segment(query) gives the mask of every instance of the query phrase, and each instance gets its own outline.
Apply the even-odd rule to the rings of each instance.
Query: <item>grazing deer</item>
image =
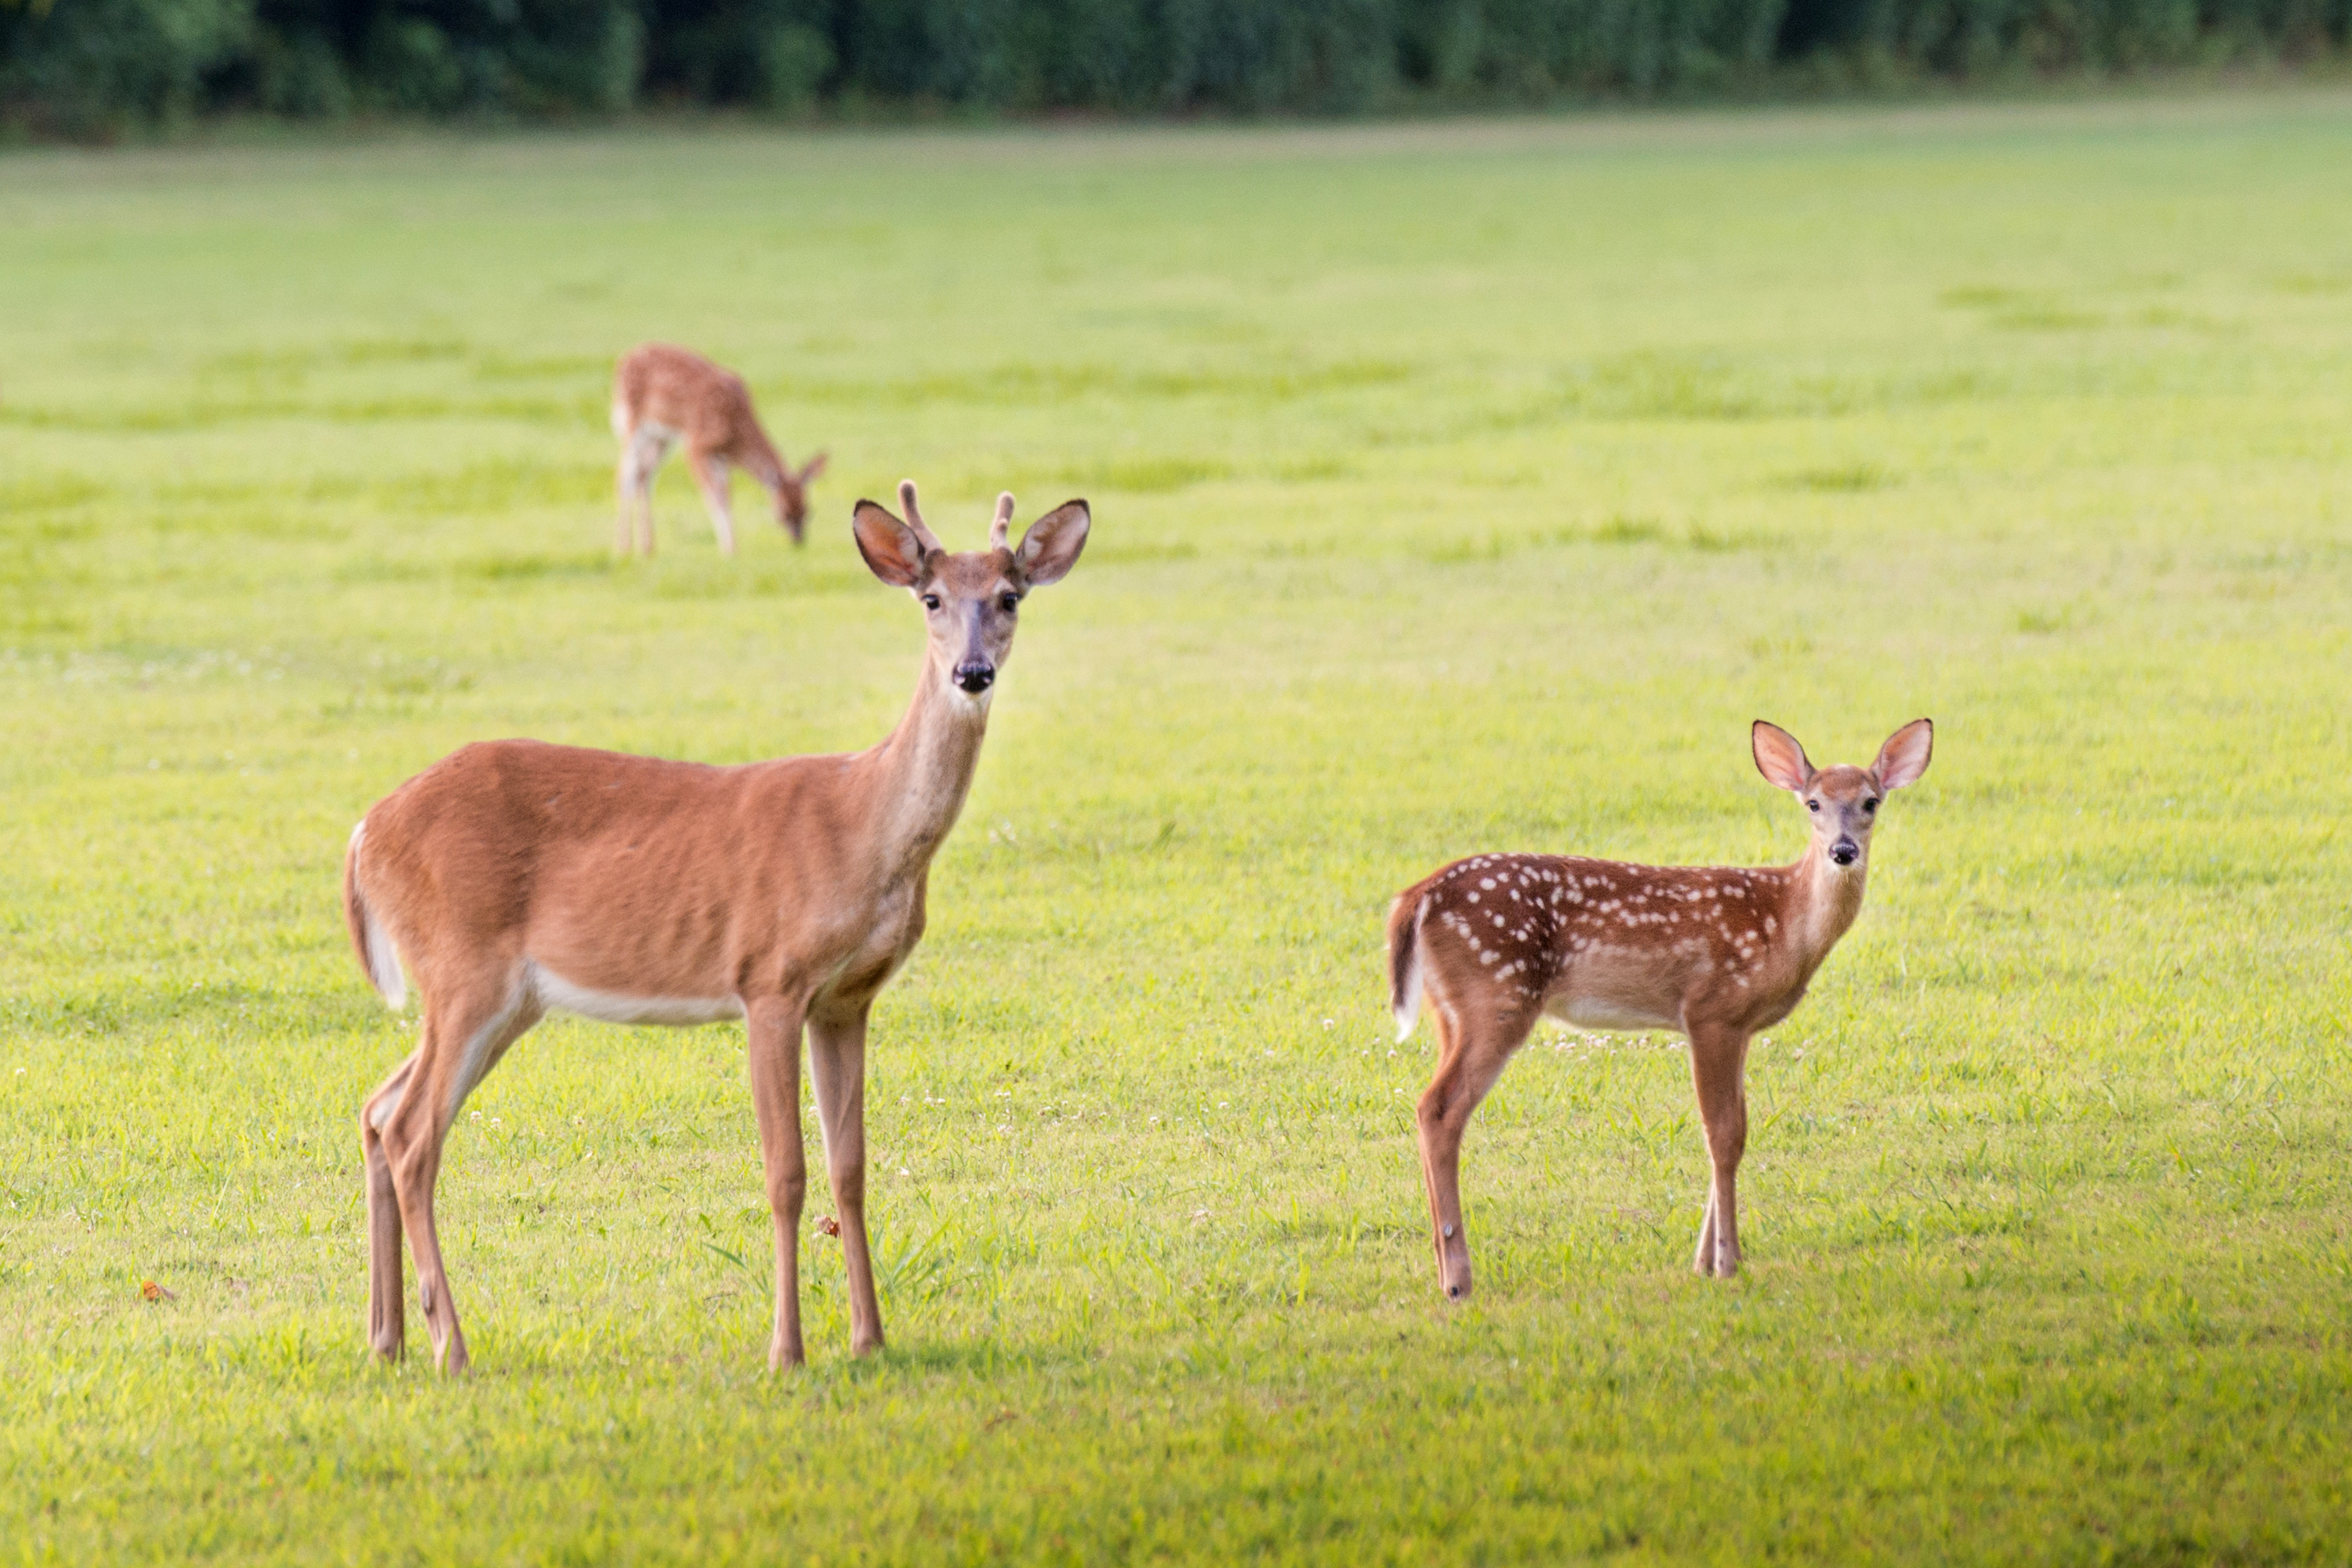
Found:
[[[1412,1034],[1425,994],[1438,1020],[1439,1066],[1416,1108],[1420,1149],[1442,1287],[1456,1301],[1470,1294],[1471,1272],[1458,1187],[1460,1149],[1468,1118],[1544,1013],[1585,1029],[1675,1030],[1686,1036],[1713,1173],[1694,1264],[1698,1274],[1731,1277],[1739,1266],[1735,1179],[1746,1140],[1744,1064],[1750,1037],[1790,1014],[1823,960],[1857,917],[1864,894],[1870,835],[1885,795],[1918,780],[1931,758],[1932,722],[1920,718],[1892,734],[1870,767],[1813,768],[1792,735],[1760,720],[1751,729],[1754,762],[1769,782],[1799,796],[1811,817],[1812,843],[1795,865],[1770,868],[1659,868],[1568,857],[1489,854],[1454,862],[1398,895],[1388,916],[1391,1002],[1402,1039]]]
[[[730,465],[740,468],[772,492],[778,522],[798,545],[803,541],[808,486],[826,464],[822,451],[796,471],[785,462],[757,418],[742,377],[683,347],[649,342],[629,352],[616,367],[611,413],[612,426],[621,445],[617,479],[620,509],[615,548],[631,554],[633,516],[646,555],[654,553],[652,481],[673,443],[682,440],[723,552],[736,552],[727,479]]]
[[[912,702],[889,737],[866,752],[714,767],[518,740],[470,744],[416,775],[372,808],[351,837],[342,884],[346,921],[363,970],[394,1007],[404,999],[403,965],[423,996],[419,1046],[366,1100],[361,1119],[370,1221],[370,1342],[386,1360],[403,1352],[402,1236],[406,1233],[437,1363],[456,1372],[468,1361],[434,1226],[433,1199],[445,1137],[466,1096],[549,1009],[623,1023],[684,1025],[741,1017],[776,1246],[772,1366],[802,1363],[796,1245],[805,1188],[798,1070],[803,1026],[848,1274],[854,1351],[878,1351],[883,1339],[864,1217],[864,1065],[868,1009],[923,933],[928,865],[956,820],[979,760],[995,677],[1008,653],[1024,595],[1071,571],[1091,525],[1087,503],[1074,500],[1034,521],[1016,548],[1007,543],[1013,498],[1000,496],[987,551],[950,554],[923,523],[911,480],[898,488],[905,521],[868,500],[856,505],[853,538],[876,577],[912,591],[928,618],[928,648]]]

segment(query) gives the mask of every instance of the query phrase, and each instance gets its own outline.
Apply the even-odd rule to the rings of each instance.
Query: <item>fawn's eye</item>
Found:
[[[1809,811],[1817,813],[1820,809],[1820,804],[1818,800],[1809,799],[1806,803]]]
[[[940,608],[941,602],[938,595],[928,594],[921,595],[921,601],[927,610],[931,611],[936,611]]]
[[[1000,606],[1004,613],[1013,614],[1016,612],[1020,602],[1018,595],[1009,592],[1000,597]]]
[[[1880,803],[1877,797],[1864,800],[1863,808],[1866,814],[1874,814]]]

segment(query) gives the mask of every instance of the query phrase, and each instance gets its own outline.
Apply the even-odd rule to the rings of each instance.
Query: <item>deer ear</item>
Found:
[[[1883,789],[1889,791],[1915,783],[1926,771],[1932,754],[1933,727],[1931,720],[1921,718],[1904,726],[1888,738],[1881,749],[1872,769]]]
[[[1752,726],[1751,740],[1754,760],[1763,776],[1776,786],[1793,793],[1802,793],[1814,773],[1798,741],[1787,731],[1768,721],[1757,720]]]
[[[1058,582],[1074,566],[1083,549],[1090,528],[1090,511],[1085,500],[1072,500],[1031,524],[1013,556],[1023,581],[1031,587]]]
[[[863,499],[856,504],[853,518],[853,536],[857,548],[872,573],[884,583],[896,586],[913,587],[928,574],[923,547],[910,528],[879,504]]]
[[[825,469],[829,455],[822,450],[803,466],[798,476],[798,482],[805,486]]]

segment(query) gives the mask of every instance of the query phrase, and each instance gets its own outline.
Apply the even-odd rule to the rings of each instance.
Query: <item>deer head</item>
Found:
[[[1032,522],[1017,547],[1007,544],[1014,500],[1009,492],[999,496],[988,550],[964,553],[949,552],[924,523],[919,509],[915,483],[909,479],[898,486],[904,520],[872,500],[860,500],[854,511],[853,536],[873,574],[887,584],[908,588],[922,605],[927,618],[929,665],[950,691],[984,711],[998,670],[1009,653],[1021,602],[1030,589],[1061,580],[1076,562],[1087,537],[1091,518],[1086,500],[1073,500]]]
[[[1865,868],[1870,834],[1885,794],[1916,781],[1925,773],[1932,752],[1933,723],[1924,717],[1902,727],[1887,739],[1869,769],[1840,764],[1822,771],[1812,768],[1795,736],[1761,719],[1752,726],[1752,749],[1757,766],[1769,782],[1798,796],[1811,816],[1814,847],[1832,867],[1858,872]]]
[[[804,542],[805,523],[808,512],[806,489],[826,466],[827,453],[820,452],[796,470],[788,464],[779,462],[775,500],[778,524],[786,530],[795,545]]]

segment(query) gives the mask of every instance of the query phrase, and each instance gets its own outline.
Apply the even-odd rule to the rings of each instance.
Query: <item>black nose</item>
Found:
[[[1832,846],[1830,855],[1834,863],[1840,866],[1852,865],[1859,857],[1858,846],[1850,840],[1841,839]]]
[[[954,671],[954,681],[967,693],[977,694],[986,689],[992,684],[995,673],[993,666],[974,662],[959,665]]]

